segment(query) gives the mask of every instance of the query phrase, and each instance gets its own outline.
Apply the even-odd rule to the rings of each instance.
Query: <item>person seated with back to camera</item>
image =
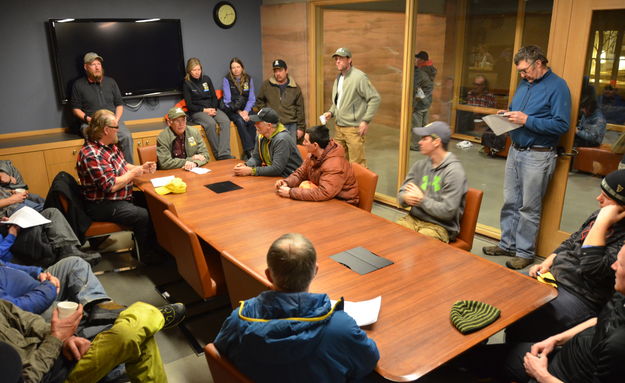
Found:
[[[574,147],[599,147],[601,144],[605,135],[606,129],[606,120],[601,110],[598,106],[594,94],[590,93],[583,95],[580,105],[580,111],[581,117],[575,134]]]
[[[198,58],[190,58],[187,63],[186,68],[186,73],[183,85],[183,93],[189,115],[194,122],[200,124],[203,128],[213,153],[217,160],[229,159],[234,158],[231,154],[230,143],[230,121],[228,117],[219,107],[220,101],[217,97],[212,81],[207,75],[204,75],[201,63]],[[218,135],[216,125],[219,124],[220,130]]]
[[[173,107],[168,110],[166,122],[168,126],[159,135],[157,139],[157,160],[159,169],[169,169],[182,168],[189,170],[198,166],[202,166],[208,162],[209,155],[201,135],[197,130],[187,125],[187,117],[185,112],[179,107]]]
[[[236,125],[244,151],[242,159],[246,160],[250,158],[254,149],[256,133],[255,126],[249,115],[256,101],[253,79],[246,72],[243,62],[239,58],[235,57],[230,60],[230,66],[228,74],[224,77],[222,86],[223,94],[223,102],[227,116]]]
[[[435,121],[422,128],[414,128],[412,132],[421,137],[419,141],[420,151],[426,158],[416,161],[408,173],[397,195],[398,201],[402,207],[411,207],[409,214],[403,217],[395,223],[417,232],[437,239],[446,243],[454,241],[459,232],[461,219],[465,205],[465,195],[468,189],[466,174],[458,158],[452,153],[447,151],[447,147],[451,134],[449,126],[445,122]]]
[[[276,181],[277,193],[282,197],[298,200],[315,201],[324,201],[336,198],[357,206],[359,202],[359,195],[358,184],[351,165],[346,158],[343,146],[330,139],[329,130],[325,125],[319,125],[306,130],[303,143],[310,154],[301,166],[285,179]]]
[[[255,122],[256,129],[258,133],[255,146],[251,157],[244,163],[238,163],[233,169],[235,176],[277,176],[286,177],[298,168],[302,162],[301,154],[290,134],[283,124],[279,122],[279,118],[277,112],[271,108],[266,107],[258,111],[258,114],[250,116],[250,119]]]
[[[309,292],[309,287],[318,270],[316,252],[311,242],[301,234],[292,233],[283,235],[272,243],[267,254],[267,267],[265,274],[273,286],[271,291],[265,291],[256,297],[243,302],[227,318],[213,343],[221,355],[235,365],[237,369],[255,382],[332,382],[359,381],[372,372],[379,358],[379,353],[376,345],[348,314],[343,312],[343,299],[332,305],[327,294],[314,294]]]

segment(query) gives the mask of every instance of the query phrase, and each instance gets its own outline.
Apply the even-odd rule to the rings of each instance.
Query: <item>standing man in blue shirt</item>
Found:
[[[504,111],[510,122],[523,125],[510,133],[512,144],[506,162],[504,182],[504,202],[500,215],[501,239],[499,245],[482,248],[485,255],[514,256],[512,260],[507,261],[506,266],[513,269],[522,269],[532,264],[535,253],[535,244],[541,217],[542,200],[554,170],[556,161],[556,149],[560,136],[568,131],[571,108],[571,96],[566,82],[551,71],[547,65],[548,61],[540,47],[532,45],[520,48],[514,58],[514,62],[522,79],[513,98],[509,111]]]

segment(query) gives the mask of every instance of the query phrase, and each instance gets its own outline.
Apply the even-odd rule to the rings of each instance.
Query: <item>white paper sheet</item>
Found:
[[[344,311],[353,318],[360,327],[374,323],[377,321],[381,305],[381,296],[379,296],[370,300],[357,302],[347,301],[344,302]],[[332,306],[338,301],[332,300]]]
[[[27,228],[45,224],[50,223],[51,221],[42,216],[39,212],[25,205],[10,216],[8,221],[1,222],[7,224],[13,224],[18,226],[24,229]]]
[[[174,176],[168,176],[164,177],[161,177],[153,178],[150,180],[152,184],[155,188],[164,186],[166,185],[174,179]]]
[[[195,167],[189,170],[189,171],[199,175],[205,174],[211,171],[210,169],[198,167]]]
[[[493,131],[498,136],[509,131],[514,130],[522,126],[521,124],[516,124],[509,121],[504,115],[492,114],[482,117],[483,120]]]

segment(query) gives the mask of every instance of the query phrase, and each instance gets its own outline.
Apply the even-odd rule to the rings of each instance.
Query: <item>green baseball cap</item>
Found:
[[[186,116],[186,114],[182,108],[178,107],[174,107],[170,108],[167,114],[169,120],[173,120],[179,117]]]
[[[333,58],[336,56],[346,57],[351,58],[352,56],[352,55],[351,51],[347,48],[341,47],[342,48],[338,48],[332,56]]]
[[[83,60],[85,64],[88,64],[97,59],[101,61],[99,62],[103,62],[103,58],[101,56],[94,52],[89,52],[84,55],[84,59]]]

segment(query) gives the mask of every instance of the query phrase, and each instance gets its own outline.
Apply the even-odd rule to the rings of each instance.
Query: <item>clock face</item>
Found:
[[[236,21],[237,16],[235,8],[230,3],[226,2],[220,2],[215,6],[214,11],[214,17],[217,24],[222,28],[229,28],[233,26]]]

